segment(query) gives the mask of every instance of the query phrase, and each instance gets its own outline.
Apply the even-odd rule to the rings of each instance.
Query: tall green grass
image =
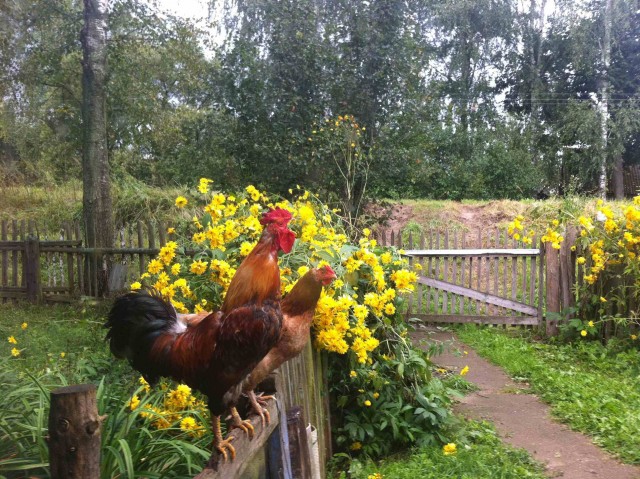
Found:
[[[202,437],[195,438],[180,430],[178,423],[160,431],[140,416],[152,406],[160,406],[163,399],[163,390],[153,390],[147,394],[141,394],[138,377],[125,362],[114,362],[104,341],[103,319],[104,309],[100,307],[37,306],[21,305],[0,305],[0,334],[4,342],[0,349],[0,395],[3,399],[3,406],[0,410],[0,477],[48,477],[48,451],[46,441],[50,391],[58,387],[74,384],[91,383],[97,385],[98,413],[107,417],[101,427],[102,441],[101,477],[142,478],[177,478],[192,477],[201,470],[210,454],[211,436],[209,429]],[[141,397],[141,405],[132,412],[129,406],[130,397],[137,392]],[[198,411],[184,411],[195,417],[204,425],[209,421]],[[10,350],[14,347],[21,351],[19,357],[12,357]],[[18,344],[11,344],[5,339],[12,335]],[[22,329],[22,323],[27,323],[26,329]]]

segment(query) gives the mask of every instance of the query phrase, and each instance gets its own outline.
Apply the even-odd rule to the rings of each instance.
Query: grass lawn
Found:
[[[529,383],[532,391],[551,405],[553,414],[574,429],[590,435],[594,442],[627,463],[640,463],[640,356],[636,345],[626,342],[611,342],[607,348],[596,341],[580,341],[573,344],[550,344],[534,341],[530,332],[514,329],[506,330],[468,325],[459,329],[458,334],[461,340],[475,349],[480,354],[506,370],[515,380]]]
[[[534,461],[526,451],[513,448],[502,443],[491,424],[487,422],[463,421],[455,436],[456,454],[445,455],[442,447],[433,446],[420,448],[408,453],[399,454],[377,462],[353,463],[350,471],[353,477],[357,479],[399,479],[441,479],[445,478],[468,479],[517,479],[530,478],[541,479],[545,478],[542,465]]]

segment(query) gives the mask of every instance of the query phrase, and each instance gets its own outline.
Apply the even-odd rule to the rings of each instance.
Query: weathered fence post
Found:
[[[100,479],[100,448],[101,442],[100,427],[102,419],[98,416],[96,396],[96,387],[90,383],[59,388],[51,392],[51,404],[48,423],[49,439],[50,472],[52,479],[95,479]]]
[[[312,478],[309,448],[304,415],[301,407],[295,406],[287,410],[287,421],[292,473],[293,479],[310,479]]]
[[[546,332],[547,336],[557,335],[558,331],[558,318],[561,308],[561,296],[559,251],[553,248],[550,242],[545,242],[546,282]],[[549,317],[550,312],[552,317]]]
[[[40,245],[39,238],[30,235],[25,242],[25,272],[27,295],[27,299],[33,303],[37,303],[41,301],[42,297],[41,272],[40,269]]]

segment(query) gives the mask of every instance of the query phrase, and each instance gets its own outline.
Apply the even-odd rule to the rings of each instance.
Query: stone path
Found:
[[[450,345],[443,354],[434,358],[434,362],[442,367],[458,371],[465,366],[470,366],[466,379],[478,386],[479,390],[464,397],[456,407],[456,411],[470,418],[487,420],[493,423],[504,441],[514,446],[526,449],[535,459],[546,465],[549,477],[560,477],[564,479],[640,479],[640,467],[622,464],[591,442],[587,436],[571,430],[551,417],[549,407],[534,395],[526,393],[526,385],[514,383],[501,368],[490,363],[470,348],[458,341],[451,332],[434,331],[414,333],[413,339],[426,339],[445,342]]]

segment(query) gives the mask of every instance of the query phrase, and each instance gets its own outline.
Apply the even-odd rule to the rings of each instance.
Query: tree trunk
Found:
[[[606,0],[604,14],[604,30],[601,54],[602,70],[600,73],[600,98],[599,107],[601,119],[602,149],[602,156],[600,168],[599,189],[599,194],[602,198],[606,198],[606,193],[607,179],[606,174],[608,146],[609,95],[609,81],[608,77],[609,73],[611,58],[611,28],[612,18],[613,0]]]
[[[86,241],[88,247],[113,247],[112,201],[110,187],[107,140],[106,97],[106,64],[107,8],[108,0],[84,0],[84,26],[80,36],[83,50],[83,100],[82,107],[83,129],[83,215]],[[92,287],[94,293],[103,294],[106,287],[107,266],[101,260],[95,263],[89,262],[89,278],[99,277],[99,284]],[[92,271],[97,263],[99,270],[97,275]]]
[[[614,162],[613,175],[613,190],[615,199],[620,200],[624,199],[624,178],[623,169],[624,165],[622,155],[618,154]]]

